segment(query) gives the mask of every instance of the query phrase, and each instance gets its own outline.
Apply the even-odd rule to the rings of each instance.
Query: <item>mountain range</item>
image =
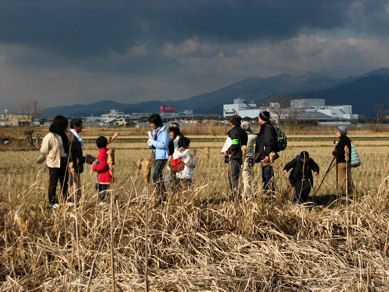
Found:
[[[159,112],[161,105],[167,105],[174,106],[176,112],[191,109],[197,114],[222,114],[223,104],[232,103],[235,98],[241,97],[261,105],[268,97],[278,93],[287,94],[294,98],[325,98],[328,105],[352,104],[354,113],[361,114],[367,117],[374,117],[376,104],[382,104],[389,105],[389,69],[382,68],[359,76],[351,76],[341,79],[331,77],[316,73],[292,74],[281,74],[266,78],[254,77],[246,79],[215,91],[179,100],[161,101],[157,100],[132,104],[120,103],[109,100],[102,101],[86,105],[78,104],[73,105],[47,108],[43,110],[43,116],[46,117],[61,114],[69,117],[80,116],[100,115],[110,109],[114,109],[128,113],[135,112]]]

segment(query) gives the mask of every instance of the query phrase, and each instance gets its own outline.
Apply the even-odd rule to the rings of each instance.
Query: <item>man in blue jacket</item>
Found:
[[[160,115],[156,114],[152,114],[148,119],[151,129],[152,129],[149,133],[148,147],[153,149],[154,165],[153,175],[152,176],[154,185],[158,194],[161,196],[161,201],[165,201],[166,199],[164,183],[163,178],[163,170],[169,157],[169,148],[170,136],[167,130],[165,125],[163,125]]]

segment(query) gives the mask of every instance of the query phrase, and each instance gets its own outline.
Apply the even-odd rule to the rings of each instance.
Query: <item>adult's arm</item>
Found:
[[[286,164],[283,170],[289,171],[291,169],[295,167],[296,167],[296,158],[292,160]]]
[[[158,149],[168,149],[168,146],[170,141],[170,137],[168,131],[164,131],[160,134],[161,136],[161,137],[160,141],[156,140],[152,140],[152,146],[153,146]]]
[[[316,162],[312,159],[310,159],[310,164],[311,164],[310,166],[313,171],[319,173],[319,169],[320,169]]]

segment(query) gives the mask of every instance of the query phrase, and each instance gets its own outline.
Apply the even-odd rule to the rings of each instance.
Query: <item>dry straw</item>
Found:
[[[207,160],[205,151],[198,151],[195,181],[191,187],[178,193],[168,192],[168,202],[156,205],[158,199],[152,192],[152,184],[145,185],[142,176],[136,176],[136,160],[148,156],[149,152],[122,150],[116,152],[116,180],[112,190],[112,203],[104,207],[98,205],[98,199],[93,188],[95,176],[87,171],[82,175],[83,189],[82,200],[78,206],[69,207],[63,204],[55,211],[47,205],[47,172],[44,167],[34,166],[26,169],[26,161],[34,159],[36,153],[6,153],[13,163],[5,162],[2,167],[0,197],[1,223],[0,244],[0,291],[105,291],[109,290],[136,291],[142,290],[159,291],[163,290],[174,291],[201,290],[220,291],[347,291],[388,290],[389,186],[386,169],[380,170],[372,166],[386,156],[385,147],[377,148],[381,153],[373,153],[367,148],[359,147],[361,158],[367,162],[352,174],[359,194],[349,194],[349,200],[335,196],[335,173],[330,174],[317,196],[325,202],[311,209],[290,203],[291,192],[282,200],[281,193],[287,189],[287,179],[275,165],[277,197],[271,200],[263,198],[260,188],[260,171],[256,171],[253,197],[235,203],[228,199],[226,166],[217,150],[210,149],[211,159]],[[318,164],[326,166],[332,157],[321,153],[330,153],[330,147],[318,149],[308,150]],[[282,153],[284,162],[295,156],[297,150],[287,150]],[[6,162],[5,156],[1,154],[0,159]],[[370,165],[367,156],[373,161]]]

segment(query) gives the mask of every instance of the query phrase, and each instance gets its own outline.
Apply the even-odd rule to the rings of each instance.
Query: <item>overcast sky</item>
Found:
[[[335,77],[361,74],[382,67],[389,67],[389,1],[370,0],[360,1],[323,0],[257,1],[148,0],[134,1],[36,0],[17,1],[0,0],[0,108],[12,108],[26,101],[38,100],[44,107],[80,103],[85,104],[106,99],[129,103],[150,100],[182,99],[214,90],[249,77],[267,77],[282,73],[320,72]]]

